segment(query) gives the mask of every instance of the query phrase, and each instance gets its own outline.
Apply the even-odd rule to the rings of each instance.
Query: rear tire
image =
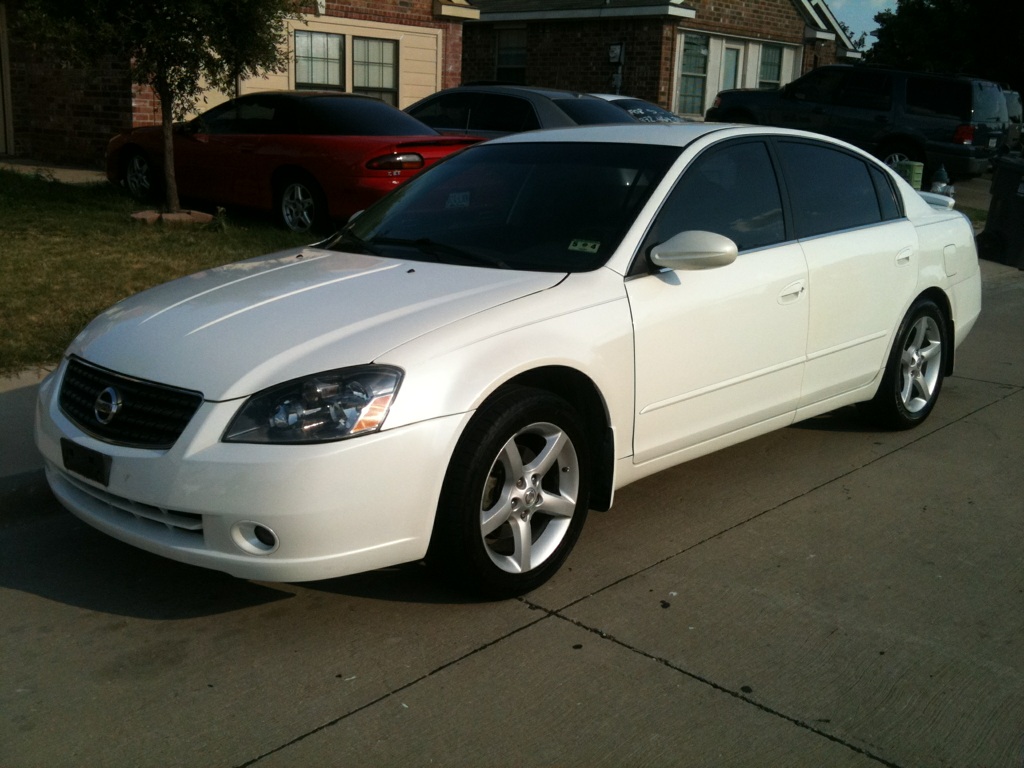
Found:
[[[300,233],[326,230],[329,221],[326,198],[319,185],[310,177],[298,174],[287,177],[277,185],[275,196],[275,210],[279,221],[290,231]]]
[[[861,411],[881,427],[897,430],[910,429],[923,422],[931,412],[940,394],[950,351],[947,336],[947,326],[943,312],[935,302],[929,299],[920,299],[910,309],[900,325],[878,391],[871,401],[860,404]]]
[[[590,455],[585,431],[578,415],[567,402],[544,391],[518,387],[508,389],[483,406],[469,423],[453,454],[441,493],[427,563],[452,580],[457,588],[493,600],[521,595],[543,584],[560,568],[578,539],[588,511],[590,480]]]

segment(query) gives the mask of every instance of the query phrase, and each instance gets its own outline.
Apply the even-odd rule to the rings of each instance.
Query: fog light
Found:
[[[248,554],[261,555],[269,554],[277,550],[280,542],[275,532],[267,526],[251,521],[242,521],[234,525],[231,531],[232,539],[238,547]]]

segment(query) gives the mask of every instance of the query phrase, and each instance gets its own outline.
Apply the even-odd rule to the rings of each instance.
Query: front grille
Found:
[[[107,442],[143,448],[170,448],[181,434],[203,401],[201,393],[174,388],[125,376],[87,363],[77,358],[71,358],[66,369],[61,386],[59,401],[61,409],[68,418],[90,435]],[[119,399],[119,407],[105,424],[97,416],[97,402],[100,394],[111,388]]]

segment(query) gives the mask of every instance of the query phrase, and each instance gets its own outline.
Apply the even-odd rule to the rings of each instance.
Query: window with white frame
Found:
[[[682,114],[700,115],[704,112],[710,41],[707,35],[687,33],[683,37],[683,48],[680,63],[678,85],[678,102],[677,111]]]
[[[352,43],[352,68],[353,92],[375,97],[397,107],[398,103],[398,42],[393,40],[354,37]]]
[[[762,45],[761,53],[758,88],[763,89],[775,89],[781,86],[783,50],[781,45]]]
[[[327,88],[343,90],[345,86],[344,68],[345,40],[343,35],[299,30],[294,32],[295,54],[295,76],[296,88]]]

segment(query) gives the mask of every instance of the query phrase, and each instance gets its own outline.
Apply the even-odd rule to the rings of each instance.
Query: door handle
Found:
[[[911,260],[913,252],[912,248],[907,247],[898,252],[896,259],[896,266],[907,266]]]
[[[797,301],[802,295],[806,289],[805,280],[799,280],[787,285],[780,293],[778,298],[779,304],[787,304]]]

